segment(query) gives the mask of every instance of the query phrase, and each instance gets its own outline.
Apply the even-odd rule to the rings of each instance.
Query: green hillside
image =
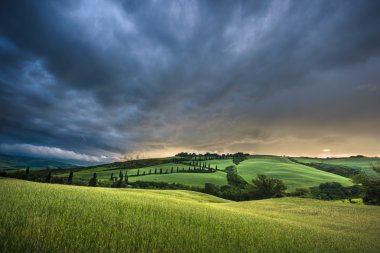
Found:
[[[204,183],[213,183],[219,185],[223,185],[227,184],[226,174],[220,171],[212,173],[182,173],[183,170],[187,170],[190,166],[183,164],[167,163],[153,166],[144,167],[137,169],[126,169],[123,167],[114,167],[110,168],[101,166],[93,168],[81,170],[75,173],[74,181],[80,181],[87,182],[92,176],[94,172],[96,172],[99,180],[105,182],[110,182],[111,175],[118,177],[121,170],[124,175],[127,170],[128,172],[130,182],[140,181],[161,182],[174,183],[192,186],[204,187]],[[58,176],[64,177],[68,177],[68,172],[61,174],[57,173]],[[159,174],[160,169],[164,173],[170,173],[173,168],[173,174]],[[140,176],[135,177],[137,174],[139,170]],[[177,167],[178,169],[181,173],[177,173]],[[153,175],[156,170],[158,174]],[[142,176],[145,171],[146,175]],[[151,171],[152,175],[148,175]]]
[[[191,163],[186,161],[182,163],[174,163],[169,159],[163,160],[150,160],[146,163],[142,160],[134,161],[132,165],[128,162],[111,164],[85,168],[79,170],[74,173],[74,182],[87,183],[95,171],[97,174],[98,180],[106,184],[112,184],[111,176],[118,177],[121,170],[124,175],[127,171],[129,178],[129,182],[136,182],[136,181],[176,183],[191,186],[204,187],[204,183],[212,183],[221,186],[227,184],[226,172],[220,171],[229,166],[235,165],[231,159],[219,160],[207,160],[205,163],[215,169],[217,165],[219,171],[211,173],[188,173],[189,166],[193,170]],[[252,156],[251,158],[243,161],[237,166],[239,174],[249,183],[258,174],[265,174],[283,180],[288,188],[288,192],[293,191],[297,188],[313,187],[325,182],[338,182],[345,186],[352,185],[350,179],[334,174],[316,169],[312,167],[299,164],[284,157],[272,156]],[[63,172],[55,170],[54,175],[67,178],[68,174],[67,170]],[[149,166],[153,163],[157,165]]]
[[[27,167],[31,167],[29,168],[35,170],[40,169],[44,169],[48,168],[52,169],[63,168],[61,169],[70,168],[76,167],[78,166],[72,164],[49,160],[47,159],[28,157],[10,155],[0,154],[0,170],[3,169],[24,169]]]
[[[170,183],[176,183],[191,186],[197,186],[203,188],[206,183],[212,183],[218,185],[227,185],[226,173],[220,171],[212,173],[178,173],[158,175],[148,175],[140,177],[131,177],[129,181],[134,182],[138,180],[143,181],[165,182]]]
[[[380,232],[379,207],[303,199],[289,198],[235,203],[199,193],[183,191],[172,191],[96,188],[46,184],[8,179],[0,179],[0,212],[3,216],[0,220],[0,252],[225,252],[380,252],[380,243],[378,236]]]
[[[321,183],[326,182],[338,182],[345,186],[348,186],[352,184],[350,179],[341,176],[315,169],[311,167],[302,165],[295,163],[284,157],[270,156],[254,156],[256,157],[246,160],[245,160],[238,165],[238,172],[245,180],[249,182],[259,174],[263,174],[283,180],[289,191],[293,191],[297,188],[301,188],[317,186]]]
[[[296,157],[296,160],[303,163],[320,163],[346,166],[351,168],[358,169],[364,172],[370,176],[374,176],[377,174],[372,170],[371,165],[374,163],[378,163],[380,162],[380,158],[362,157],[337,158],[325,158],[327,159],[319,158],[318,158]]]

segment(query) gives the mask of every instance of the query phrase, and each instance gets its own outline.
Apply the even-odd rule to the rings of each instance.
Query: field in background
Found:
[[[380,252],[380,243],[378,236],[380,232],[379,207],[303,199],[289,198],[242,202],[232,202],[199,193],[183,191],[169,191],[126,189],[94,188],[47,184],[0,178],[0,212],[3,216],[0,220],[0,252],[7,252]]]
[[[293,191],[297,188],[305,188],[317,186],[321,183],[328,182],[338,182],[345,186],[353,185],[350,179],[341,176],[315,169],[311,167],[298,164],[291,161],[287,157],[269,156],[255,156],[254,158],[242,161],[237,167],[239,175],[241,175],[247,182],[251,182],[253,178],[255,178],[257,174],[263,174],[283,180],[289,191]]]
[[[297,157],[296,160],[303,163],[320,163],[346,166],[352,168],[361,170],[370,176],[374,176],[377,174],[371,169],[372,164],[380,162],[380,158],[359,157],[343,158],[329,158],[325,159],[319,158],[313,158]]]
[[[51,169],[63,168],[68,168],[79,167],[77,166],[72,164],[49,160],[47,159],[28,157],[18,156],[12,155],[0,154],[0,170],[10,170],[25,169],[26,167],[30,167],[30,169],[34,170],[50,168]]]
[[[201,188],[203,188],[206,182],[221,186],[227,184],[227,175],[224,171],[225,167],[233,166],[237,166],[237,172],[249,183],[259,174],[263,174],[283,180],[288,188],[288,192],[294,191],[297,188],[305,188],[317,186],[321,183],[330,182],[338,182],[345,186],[353,185],[349,178],[313,168],[312,165],[302,165],[292,160],[285,157],[276,156],[254,155],[236,165],[232,159],[217,159],[201,161],[197,164],[204,163],[214,169],[218,168],[218,172],[206,173],[194,172],[193,161],[184,161],[175,163],[173,158],[168,158],[146,159],[115,163],[83,168],[78,168],[74,169],[74,184],[87,185],[91,177],[96,171],[98,180],[104,186],[109,186],[113,183],[112,175],[116,181],[121,170],[124,176],[128,171],[129,182],[143,181],[148,182],[155,182],[174,183]],[[319,159],[311,158],[296,158],[299,162],[308,163],[314,162],[321,163],[330,163],[336,165],[343,165],[351,168],[360,169],[371,175],[375,175],[371,168],[371,163],[375,162],[380,160],[379,158],[360,158]],[[66,179],[69,174],[69,170],[52,170],[53,176]],[[46,177],[47,171],[41,171],[42,175],[42,179]],[[14,173],[11,170],[6,173]],[[192,171],[188,172],[189,166]],[[136,177],[138,172],[140,176]]]

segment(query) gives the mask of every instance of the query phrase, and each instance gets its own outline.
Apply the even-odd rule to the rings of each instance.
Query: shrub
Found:
[[[285,191],[287,188],[283,182],[282,180],[266,177],[268,176],[259,174],[256,178],[252,180],[253,185],[250,187],[249,194],[252,199],[261,199],[277,197],[282,197],[285,195]]]
[[[371,178],[367,175],[363,173],[361,173],[353,177],[353,181],[358,184],[362,184],[362,189],[364,194],[363,201],[365,204],[376,205],[380,205],[380,163],[377,163],[372,165],[372,169],[376,172],[378,176],[377,178],[375,177]]]

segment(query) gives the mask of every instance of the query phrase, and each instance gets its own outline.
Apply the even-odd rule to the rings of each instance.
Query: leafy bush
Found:
[[[377,163],[372,165],[372,169],[378,174],[378,178],[371,178],[367,175],[363,173],[361,173],[353,177],[353,181],[358,184],[361,184],[364,195],[363,200],[364,203],[372,205],[380,205],[380,163]]]
[[[340,184],[341,183],[333,182],[326,182],[328,183],[323,183],[318,187],[314,187],[310,188],[312,196],[315,198],[324,200],[351,199],[360,196],[360,187],[357,185],[349,187],[345,187]]]
[[[253,185],[251,186],[249,190],[249,194],[252,199],[263,199],[277,197],[282,197],[285,195],[285,191],[287,188],[283,182],[282,180],[266,177],[268,176],[264,175],[259,174],[256,178],[252,180]]]

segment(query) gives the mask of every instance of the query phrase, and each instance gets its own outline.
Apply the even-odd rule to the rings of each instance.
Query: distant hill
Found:
[[[63,168],[69,168],[78,167],[77,165],[73,165],[73,164],[56,161],[48,159],[31,157],[20,156],[12,155],[0,154],[0,169],[20,169],[24,168],[29,167],[34,170],[37,169],[42,169],[49,168],[54,169]]]

